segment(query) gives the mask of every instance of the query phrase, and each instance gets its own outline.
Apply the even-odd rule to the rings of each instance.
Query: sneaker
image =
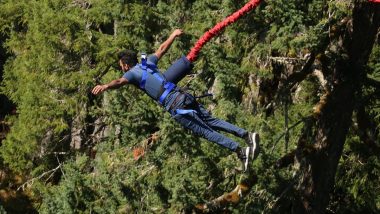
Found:
[[[245,148],[241,148],[240,151],[237,152],[238,157],[241,161],[243,166],[243,170],[244,172],[248,169],[249,163],[249,161],[251,149],[250,147],[243,147]]]
[[[259,153],[260,148],[259,147],[260,140],[259,135],[260,134],[253,132],[255,133],[248,133],[247,143],[251,149],[251,152],[250,150],[252,160],[255,160],[257,157]]]

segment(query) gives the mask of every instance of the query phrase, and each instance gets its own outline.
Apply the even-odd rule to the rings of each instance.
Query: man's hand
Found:
[[[181,29],[177,29],[173,31],[171,35],[171,36],[176,37],[181,36],[183,34],[183,30]]]
[[[99,85],[95,86],[92,90],[92,93],[95,95],[97,95],[103,92],[108,89],[107,85]]]
[[[124,85],[128,84],[128,80],[125,78],[124,77],[117,79],[113,80],[107,84],[102,85],[98,85],[96,86],[92,89],[92,93],[95,95],[99,94],[109,89],[114,89],[119,88]]]

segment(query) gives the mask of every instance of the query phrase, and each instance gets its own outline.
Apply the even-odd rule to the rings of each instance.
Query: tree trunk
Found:
[[[366,75],[364,67],[367,63],[378,29],[380,21],[380,8],[377,4],[355,2],[353,12],[352,23],[349,22],[347,29],[342,35],[343,41],[340,48],[340,52],[336,53],[340,58],[328,65],[332,68],[331,77],[334,84],[331,90],[322,100],[315,116],[315,124],[313,128],[315,132],[311,145],[299,145],[296,157],[296,161],[299,165],[300,180],[295,188],[296,197],[293,202],[292,213],[324,213],[329,202],[330,194],[334,185],[336,172],[339,160],[341,156],[347,133],[351,123],[352,114],[356,103],[355,95],[359,90],[362,83],[360,80]],[[305,142],[303,138],[299,142]]]

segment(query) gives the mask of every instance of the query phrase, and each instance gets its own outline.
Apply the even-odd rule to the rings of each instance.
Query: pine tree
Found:
[[[24,192],[40,213],[122,213],[193,212],[197,204],[205,204],[232,190],[245,178],[237,169],[239,163],[235,155],[184,130],[159,106],[135,87],[130,85],[94,98],[89,92],[93,86],[120,77],[115,55],[120,49],[127,48],[151,54],[174,28],[182,28],[186,33],[175,42],[159,64],[163,72],[179,56],[185,54],[202,34],[216,23],[241,7],[246,1],[109,1],[64,0],[20,1],[2,0],[0,4],[0,40],[7,55],[2,72],[1,92],[17,105],[17,114],[6,118],[11,125],[11,131],[2,142],[0,153],[1,167],[21,176]],[[251,131],[258,131],[262,139],[262,154],[249,169],[257,178],[255,186],[236,204],[215,209],[219,211],[242,213],[340,212],[379,212],[380,204],[378,183],[379,161],[379,92],[379,6],[366,1],[284,0],[269,0],[262,3],[258,8],[227,28],[205,46],[195,64],[193,75],[185,78],[179,85],[189,86],[199,94],[212,91],[215,97],[201,100],[216,116]],[[242,140],[229,136],[243,145]]]

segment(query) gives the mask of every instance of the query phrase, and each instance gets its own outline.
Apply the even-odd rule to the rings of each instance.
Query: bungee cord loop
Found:
[[[251,0],[247,3],[240,9],[217,24],[211,29],[204,33],[202,37],[198,40],[194,46],[190,51],[187,56],[187,58],[190,62],[194,62],[197,58],[200,51],[204,45],[221,31],[226,27],[231,24],[235,22],[240,18],[258,6],[262,1],[263,0]]]

